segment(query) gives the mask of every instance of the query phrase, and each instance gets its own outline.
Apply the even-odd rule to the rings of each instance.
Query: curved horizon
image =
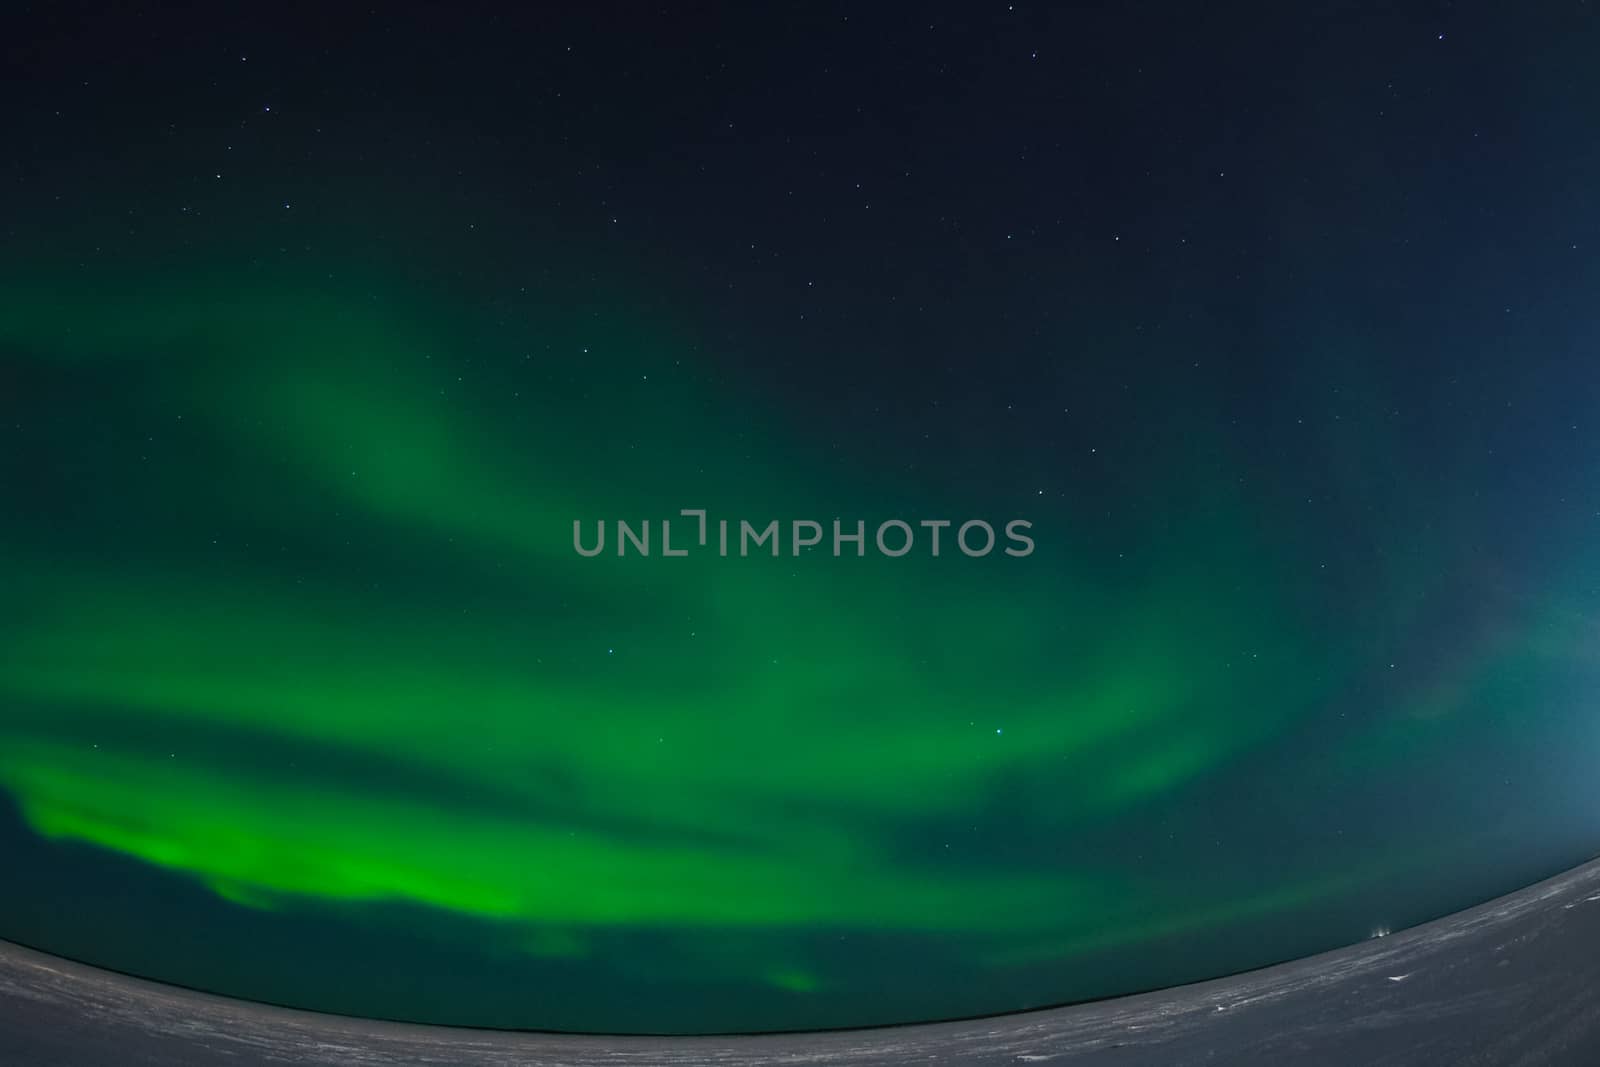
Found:
[[[1385,938],[1190,986],[1076,1005],[967,1020],[795,1033],[724,1035],[582,1035],[464,1028],[356,1018],[243,1001],[131,977],[0,942],[0,1046],[48,1051],[56,1063],[91,1063],[97,1049],[110,1042],[194,1064],[263,1062],[290,1052],[301,1062],[334,1062],[356,1043],[369,1056],[424,1063],[441,1054],[458,1064],[497,1064],[519,1055],[561,1056],[567,1064],[598,1062],[621,1053],[700,1057],[735,1065],[776,1062],[800,1054],[839,1064],[922,1063],[931,1052],[973,1064],[1036,1058],[1088,1066],[1108,1055],[1118,1063],[1183,1065],[1225,1052],[1237,1064],[1276,1063],[1293,1046],[1299,1063],[1348,1063],[1353,1047],[1432,1063],[1497,1042],[1522,1041],[1528,1064],[1562,1064],[1600,1044],[1600,1030],[1581,995],[1600,975],[1600,959],[1589,949],[1600,929],[1600,887],[1600,859],[1566,872],[1445,918]],[[1339,1006],[1355,996],[1380,1023],[1345,1033]],[[1529,1004],[1540,1004],[1543,1015],[1573,1013],[1574,1026],[1559,1032],[1527,1021]],[[1521,945],[1514,973],[1488,963],[1512,944]],[[1440,968],[1428,983],[1406,983],[1429,968]],[[1418,1026],[1443,1012],[1452,1026]]]
[[[850,1027],[828,1027],[798,1030],[739,1031],[674,1033],[541,1030],[512,1027],[483,1027],[391,1017],[352,1015],[288,1003],[254,1000],[93,964],[89,961],[61,956],[38,947],[0,938],[1,942],[112,975],[155,983],[177,990],[259,1006],[359,1022],[381,1022],[448,1030],[590,1038],[666,1037],[746,1037],[854,1033],[954,1023],[1006,1019],[1131,999],[1156,993],[1168,993],[1248,975],[1335,954],[1362,944],[1358,941],[1325,949],[1299,957],[1273,961],[1238,971],[1207,976],[1172,985],[1140,989],[1098,997],[987,1014],[886,1022]],[[1489,907],[1591,867],[1596,880],[1600,882],[1600,852],[1596,852],[1583,862],[1525,884],[1512,891],[1473,904],[1449,914],[1427,918],[1415,924],[1372,935],[1367,940],[1404,934],[1464,913]]]

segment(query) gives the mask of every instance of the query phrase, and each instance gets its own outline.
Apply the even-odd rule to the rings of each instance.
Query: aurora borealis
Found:
[[[872,88],[881,57],[818,13],[744,63],[700,31],[673,24],[686,56],[668,62],[641,37],[606,50],[582,21],[492,30],[444,21],[252,27],[248,48],[209,24],[170,33],[171,67],[144,72],[118,53],[115,18],[82,41],[42,17],[10,143],[22,145],[0,265],[0,590],[0,849],[0,937],[143,975],[276,1003],[423,1021],[577,1030],[683,1032],[859,1025],[1011,1010],[1191,980],[1331,947],[1454,909],[1577,862],[1600,840],[1595,790],[1600,403],[1593,301],[1600,219],[1584,181],[1600,150],[1576,137],[1600,92],[1579,38],[1547,45],[1537,66],[1496,59],[1494,26],[1462,20],[1459,51],[1441,55],[1428,19],[1374,16],[1338,31],[1396,42],[1353,71],[1337,67],[1338,35],[1178,105],[1149,87],[1102,99],[1100,69],[992,70],[955,42],[893,61],[910,88]],[[578,556],[572,522],[673,516],[687,506],[732,519],[1030,519],[1033,555]],[[1056,16],[992,14],[978,35],[999,50],[1073,40]],[[1112,115],[1212,132],[1182,154],[1130,146]],[[994,170],[928,145],[999,145],[1030,160]],[[1049,100],[1080,100],[1075,136],[1037,133]],[[1174,29],[1154,44],[1176,85],[1195,60]],[[829,79],[784,80],[809,47],[834,49]],[[1232,112],[1272,83],[1286,112]],[[727,84],[671,80],[678,63],[722,71]],[[334,70],[310,62],[301,33],[344,57]],[[1363,111],[1388,77],[1387,128]],[[989,105],[1020,93],[1030,106],[999,120]],[[920,110],[947,77],[966,87]],[[1085,144],[1105,173],[1079,174]]]

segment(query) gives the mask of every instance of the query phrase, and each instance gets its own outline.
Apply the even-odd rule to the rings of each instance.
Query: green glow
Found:
[[[1255,759],[1318,712],[1361,668],[1352,647],[1329,647],[1311,580],[1319,550],[1264,531],[1248,493],[1166,456],[1160,524],[1131,525],[1123,571],[1087,545],[1097,519],[1018,495],[989,519],[1034,518],[1041,550],[1031,559],[577,559],[570,549],[571,519],[660,518],[697,505],[724,516],[891,518],[876,471],[843,467],[778,418],[752,439],[733,414],[761,401],[694,378],[690,354],[652,345],[647,328],[617,328],[527,362],[519,354],[577,332],[554,311],[508,329],[493,352],[451,345],[460,312],[379,310],[348,292],[309,293],[256,280],[168,278],[100,300],[37,284],[12,287],[0,311],[4,343],[42,376],[97,374],[112,382],[83,422],[28,419],[34,445],[81,478],[73,523],[90,537],[60,537],[44,503],[5,528],[10,616],[0,627],[0,783],[38,836],[97,847],[184,876],[238,907],[289,917],[333,906],[403,905],[488,924],[495,943],[544,966],[604,966],[626,973],[760,984],[791,1000],[851,986],[850,968],[807,947],[805,936],[934,939],[978,968],[1047,961],[1279,913],[1380,879],[1406,862],[1376,863],[1358,880],[1302,864],[1257,893],[1232,880],[1147,878],[1138,850],[1185,834],[1186,861],[1203,872],[1211,839],[1183,794]],[[1468,706],[1471,693],[1442,675],[1412,706]],[[1034,988],[1037,1002],[1104,988],[1076,977]],[[618,946],[628,933],[670,940],[670,961]],[[954,492],[917,506],[959,520],[973,506]],[[1028,862],[988,855],[1016,831]],[[1095,843],[1108,826],[1132,842],[1120,856]],[[962,1003],[958,989],[929,997],[932,1014]]]

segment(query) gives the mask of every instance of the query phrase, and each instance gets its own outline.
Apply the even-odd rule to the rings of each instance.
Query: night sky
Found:
[[[1021,1009],[1199,979],[1326,949],[1449,912],[1570,866],[1600,850],[1600,24],[1588,3],[1516,5],[734,5],[716,8],[215,5],[20,5],[1,21],[0,181],[0,937],[132,973],[280,1004],[431,1022],[588,1031],[741,1031],[899,1022]],[[684,507],[729,520],[867,523],[867,551],[729,554],[579,556],[572,524],[676,518]],[[1032,555],[914,551],[891,559],[870,543],[878,522],[1031,521]]]

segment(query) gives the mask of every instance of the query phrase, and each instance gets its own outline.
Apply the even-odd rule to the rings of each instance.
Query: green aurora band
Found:
[[[437,934],[551,982],[671,983],[686,991],[754,988],[739,1017],[678,1009],[683,1030],[845,1024],[1012,1008],[1203,975],[1206,963],[1116,973],[1105,960],[1147,946],[1273,924],[1427,868],[1494,828],[1465,807],[1454,837],[1409,830],[1263,859],[1241,876],[1208,859],[1244,848],[1192,801],[1229,774],[1258,795],[1240,807],[1288,825],[1367,774],[1403,781],[1407,761],[1425,752],[1468,782],[1497,737],[1571,727],[1571,707],[1541,699],[1592,669],[1590,626],[1572,604],[1590,575],[1572,550],[1542,564],[1539,584],[1475,573],[1470,588],[1501,591],[1473,622],[1439,638],[1447,584],[1470,570],[1469,553],[1446,534],[1394,511],[1384,520],[1406,551],[1356,561],[1234,473],[1245,453],[1196,417],[1129,462],[1130,514],[1107,525],[1100,505],[966,485],[905,485],[860,442],[817,441],[754,382],[704,372],[697,344],[661,322],[588,319],[554,307],[484,328],[466,303],[420,301],[375,277],[314,290],[258,272],[164,272],[96,287],[79,278],[13,279],[0,299],[0,335],[17,403],[6,479],[22,489],[0,528],[7,610],[0,624],[0,784],[29,830],[54,848],[87,847],[183,878],[287,931],[307,915]],[[660,519],[686,506],[733,518],[1030,518],[1039,547],[1034,557],[779,558],[577,558],[571,521]],[[575,1028],[674,1029],[647,1011],[588,1015],[530,998],[516,1016],[462,998],[431,1012],[440,1021]],[[1222,953],[1237,967],[1365,933],[1349,926]],[[850,999],[924,963],[942,984],[893,1002]],[[1360,571],[1386,607],[1328,613],[1328,586]],[[182,982],[207,971],[132,955],[107,961]],[[293,1000],[238,969],[222,991]],[[1379,710],[1330,728],[1342,701]],[[1399,917],[1435,906],[1396,892]],[[353,996],[310,1005],[385,1011]]]

